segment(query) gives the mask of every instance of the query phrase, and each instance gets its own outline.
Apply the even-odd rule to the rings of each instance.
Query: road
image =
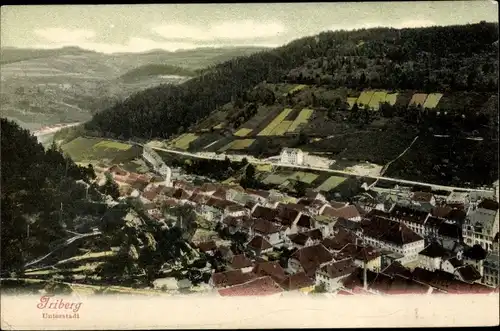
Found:
[[[26,268],[32,265],[36,264],[50,256],[55,252],[67,246],[77,240],[88,237],[93,236],[100,235],[101,233],[100,231],[96,231],[94,232],[83,234],[78,234],[66,240],[66,241],[55,248],[52,251],[45,255],[30,262],[26,264],[25,265],[25,269]]]
[[[155,150],[181,155],[197,158],[219,160],[223,160],[226,156],[233,161],[239,161],[246,157],[249,163],[260,164],[269,164],[281,167],[296,168],[301,169],[316,170],[333,173],[334,174],[351,175],[356,175],[355,173],[332,169],[308,166],[285,164],[277,162],[272,162],[265,160],[256,159],[252,157],[241,155],[234,156],[236,155],[217,154],[213,155],[205,153],[193,153],[151,146],[152,145],[146,145]],[[377,180],[382,180],[391,181],[397,183],[413,185],[423,185],[430,186],[434,189],[439,190],[457,190],[481,192],[491,192],[493,190],[477,189],[447,186],[428,183],[380,176],[357,175],[362,177],[371,178]],[[136,142],[128,141],[128,143],[138,145],[144,147],[144,145]]]

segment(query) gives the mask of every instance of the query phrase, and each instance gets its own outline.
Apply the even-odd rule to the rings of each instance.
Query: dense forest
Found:
[[[73,229],[76,225],[74,220],[89,215],[92,210],[83,204],[89,197],[98,200],[102,197],[98,192],[98,186],[91,186],[87,189],[85,183],[96,176],[92,167],[80,167],[64,156],[53,146],[47,150],[26,130],[22,129],[15,123],[2,118],[1,123],[1,235],[1,272],[21,269],[24,263],[49,251],[50,244],[69,237],[65,229]]]
[[[239,57],[210,68],[197,77],[179,86],[160,86],[134,94],[124,101],[95,115],[85,128],[96,134],[127,138],[132,137],[167,137],[187,130],[194,124],[208,116],[212,111],[230,101],[240,99],[246,91],[262,81],[275,82],[306,79],[310,73],[307,68],[314,69],[315,83],[338,86],[352,80],[356,88],[374,87],[394,89],[418,88],[424,90],[436,89],[457,90],[498,91],[497,70],[497,47],[493,43],[498,40],[498,24],[482,22],[473,25],[404,29],[379,28],[366,30],[325,32],[315,36],[298,39],[284,46],[244,57]],[[332,76],[325,81],[325,76]]]

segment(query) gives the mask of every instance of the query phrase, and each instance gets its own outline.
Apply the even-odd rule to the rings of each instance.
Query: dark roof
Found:
[[[414,192],[412,198],[413,201],[422,202],[430,202],[433,197],[433,194],[430,192]]]
[[[305,272],[299,272],[294,274],[287,277],[280,285],[286,290],[291,291],[311,286],[315,283],[313,279],[307,276]]]
[[[378,240],[398,245],[402,245],[422,240],[424,239],[401,223],[380,217],[374,217],[370,220],[363,220],[361,223],[362,230],[364,235],[374,238]]]
[[[301,232],[300,233],[296,233],[288,235],[289,238],[291,242],[292,242],[299,245],[304,246],[309,238],[305,233]]]
[[[278,211],[275,209],[273,209],[265,207],[258,205],[255,209],[252,214],[252,217],[265,219],[270,221],[271,220],[278,216]]]
[[[312,239],[315,240],[322,240],[323,238],[323,236],[321,230],[316,228],[317,229],[313,229],[306,232],[303,233]]]
[[[439,218],[447,218],[448,214],[453,210],[451,207],[447,206],[437,206],[433,208],[432,207],[431,214],[433,216]]]
[[[292,225],[294,221],[300,213],[301,212],[297,209],[289,206],[291,204],[279,204],[277,210],[278,210],[278,214],[277,218],[281,224],[288,226]]]
[[[322,244],[327,248],[331,250],[338,251],[340,250],[347,245],[353,243],[355,243],[357,238],[355,234],[342,228],[341,227],[333,237],[323,239]]]
[[[482,278],[481,274],[480,274],[474,266],[470,265],[464,265],[466,266],[459,267],[456,271],[460,276],[462,280],[468,283],[472,283]]]
[[[216,245],[215,241],[211,240],[213,241],[202,242],[196,245],[196,246],[200,251],[205,252],[212,251],[217,249],[217,245]]]
[[[452,220],[458,222],[460,222],[466,219],[466,216],[467,214],[465,210],[455,208],[451,210],[447,217],[447,219]]]
[[[433,287],[445,292],[450,293],[462,294],[483,293],[490,293],[495,290],[490,288],[479,284],[469,284],[461,281],[455,278],[454,275],[440,270],[433,271],[434,272],[418,267],[413,270],[412,275],[413,279],[417,280],[423,283],[428,284]]]
[[[333,208],[337,208],[335,209],[341,208],[347,205],[347,203],[345,202],[339,202],[332,200],[331,202],[330,200],[330,206]]]
[[[435,216],[429,216],[426,221],[425,224],[426,227],[431,227],[437,230],[438,229],[440,228],[441,224],[445,222],[445,220],[441,218],[439,218]]]
[[[267,249],[272,248],[272,245],[264,238],[261,236],[257,235],[252,238],[252,239],[248,244],[247,246],[254,249],[255,250],[263,250]]]
[[[257,218],[254,222],[252,227],[254,231],[260,234],[268,235],[271,234],[276,233],[280,231],[280,227],[277,226],[273,223],[267,220],[261,218]]]
[[[211,183],[205,183],[201,186],[200,190],[203,192],[215,192],[217,190],[217,186],[215,184]]]
[[[302,198],[297,201],[298,204],[305,206],[310,206],[314,200],[315,199],[307,198]]]
[[[429,213],[422,211],[417,210],[404,206],[397,205],[393,207],[393,208],[390,212],[390,217],[392,217],[403,220],[404,221],[415,223],[423,225],[424,224],[427,217],[428,217]]]
[[[297,223],[298,226],[310,229],[314,227],[312,218],[308,215],[302,214],[298,220]]]
[[[240,268],[236,270],[233,270],[222,272],[212,274],[212,280],[215,287],[219,288],[231,286],[244,283],[256,278],[256,276],[252,273],[243,273]]]
[[[478,208],[481,208],[496,211],[499,209],[499,205],[497,201],[490,199],[484,199],[478,204]]]
[[[356,231],[361,228],[361,223],[359,222],[349,220],[342,218],[341,218],[337,220],[333,227],[334,229],[338,229],[342,228],[351,231]]]
[[[457,259],[456,257],[453,257],[448,260],[448,262],[455,268],[457,268],[464,265],[463,261]]]
[[[391,263],[391,264],[381,271],[384,274],[391,276],[398,275],[407,278],[411,278],[411,271],[407,268],[402,265],[399,261],[395,261]]]
[[[227,207],[235,205],[239,205],[234,202],[227,200],[223,199],[215,198],[212,196],[206,203],[206,205],[216,208],[220,210],[225,210]]]
[[[304,247],[298,250],[292,254],[291,258],[298,260],[301,265],[308,276],[313,276],[317,268],[323,263],[329,262],[333,259],[333,255],[321,244],[317,244],[312,246]]]
[[[276,282],[282,282],[286,277],[285,271],[284,270],[281,266],[278,261],[266,261],[268,262],[263,262],[257,263],[253,269],[253,273],[259,276],[269,276],[273,278]]]
[[[336,278],[345,276],[350,274],[354,272],[357,268],[354,264],[353,260],[349,258],[331,263],[321,267],[320,271],[327,274],[329,278]]]
[[[477,260],[475,261],[483,260],[487,257],[487,252],[483,249],[481,245],[476,244],[471,247],[470,247],[465,250],[463,256],[471,260]]]
[[[448,252],[439,244],[435,242],[432,242],[420,252],[418,253],[421,255],[433,258],[440,257],[444,257],[448,255]]]
[[[356,260],[367,262],[371,261],[381,256],[379,251],[374,248],[370,246],[362,246],[354,244],[349,244],[342,248],[335,256],[336,259],[352,258]]]
[[[212,195],[212,197],[222,199],[226,199],[227,191],[225,188],[221,187],[219,187]]]
[[[209,200],[209,197],[203,194],[199,193],[194,193],[189,199],[189,200],[198,204],[204,204],[205,202]]]
[[[462,230],[461,226],[458,225],[453,223],[444,222],[439,226],[438,233],[439,235],[445,237],[452,238],[457,240],[461,240],[462,236]]]
[[[262,277],[260,278],[254,279],[243,284],[236,285],[228,288],[218,290],[218,293],[222,296],[259,296],[276,294],[284,291],[271,277]]]
[[[243,254],[238,254],[240,255],[234,255],[232,258],[231,263],[231,267],[234,269],[240,269],[252,266],[253,264],[251,260]]]
[[[384,217],[388,218],[390,215],[389,213],[381,210],[376,209],[372,209],[371,211],[366,214],[365,218],[370,218],[376,216]]]

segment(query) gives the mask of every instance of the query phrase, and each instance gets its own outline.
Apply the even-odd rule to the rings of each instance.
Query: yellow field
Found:
[[[375,92],[370,100],[369,105],[373,110],[379,110],[380,106],[380,103],[385,102],[386,98],[387,92],[383,91],[379,91]]]
[[[288,129],[288,132],[294,132],[300,124],[304,124],[308,122],[309,119],[312,115],[314,111],[311,109],[304,108],[301,111],[293,122]]]
[[[354,105],[355,104],[356,104],[358,98],[354,97],[348,97],[347,100],[347,102],[349,106],[349,110],[351,110]]]
[[[190,133],[186,134],[184,134],[179,137],[171,142],[172,145],[176,148],[182,149],[186,149],[189,148],[190,143],[197,139],[198,137],[197,135]]]
[[[413,95],[409,103],[409,106],[413,105],[416,106],[421,105],[423,106],[427,97],[427,94],[417,93]]]
[[[221,123],[213,127],[213,129],[222,129],[224,127],[224,123]]]
[[[132,146],[130,145],[117,142],[113,141],[101,141],[93,146],[94,149],[99,148],[108,148],[117,150],[121,150],[125,151],[131,148]]]
[[[372,97],[375,92],[373,91],[363,91],[357,100],[358,106],[362,107],[365,105],[369,105],[370,101]]]
[[[318,187],[317,189],[323,191],[328,191],[336,187],[346,180],[346,178],[344,177],[332,176],[329,178]]]
[[[256,167],[255,167],[257,171],[264,172],[271,172],[272,170],[272,165],[270,164],[258,164],[260,165],[256,165]]]
[[[394,105],[396,102],[398,93],[388,93],[385,98],[385,102],[389,103],[390,105]]]
[[[292,122],[293,121],[283,121],[272,131],[271,135],[284,135],[287,131],[290,126],[291,126]]]
[[[251,129],[244,128],[240,129],[236,132],[234,134],[235,136],[244,137],[249,134],[249,133],[253,131],[252,129]]]
[[[268,126],[261,131],[258,135],[259,136],[267,136],[271,135],[271,133],[292,111],[292,109],[288,108],[286,108],[268,124]]]
[[[228,150],[228,149],[239,150],[247,148],[256,140],[254,139],[239,139],[241,140],[236,140],[227,144],[227,145],[219,149],[220,153],[221,152]]]
[[[288,92],[289,94],[293,94],[305,88],[308,85],[297,85]]]
[[[427,98],[424,104],[423,103],[423,108],[427,108],[431,109],[437,107],[438,104],[443,94],[439,93],[432,93],[427,96]]]

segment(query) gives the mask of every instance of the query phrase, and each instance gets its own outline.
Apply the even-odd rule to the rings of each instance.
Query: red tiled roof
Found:
[[[333,201],[330,201],[330,206],[335,209],[338,209],[346,206],[347,205],[349,204],[344,202],[339,202],[335,201],[331,200]]]
[[[216,185],[215,185],[212,183],[204,183],[200,188],[201,191],[204,192],[215,192],[217,189]]]
[[[173,197],[179,200],[186,200],[190,198],[191,194],[187,193],[184,189],[180,188],[178,189],[177,189],[173,195]]]
[[[404,244],[412,243],[418,241],[423,240],[423,238],[408,228],[404,224],[381,217],[374,217],[370,220],[363,220],[361,223],[362,230],[364,235],[382,241],[400,246]]]
[[[128,172],[117,165],[113,165],[106,171],[108,171],[113,174],[116,174],[121,176],[125,176],[129,173]]]
[[[380,252],[370,246],[360,246],[353,244],[349,244],[342,248],[336,255],[336,259],[352,258],[356,260],[367,262],[371,261],[381,256]]]
[[[299,272],[289,276],[283,281],[282,281],[280,285],[286,290],[291,291],[300,289],[305,288],[311,286],[315,283],[313,279],[307,276],[305,272]]]
[[[267,220],[259,218],[255,220],[252,227],[254,231],[260,234],[267,235],[268,235],[279,232],[281,228],[277,226],[273,223]]]
[[[289,238],[291,242],[292,242],[299,245],[304,246],[309,238],[305,233],[301,232],[302,233],[296,233],[288,235]]]
[[[257,279],[250,281],[246,283],[223,289],[219,290],[218,293],[222,296],[260,296],[276,294],[284,291],[271,277],[262,277]]]
[[[240,255],[234,255],[231,261],[231,267],[234,269],[240,269],[249,267],[253,265],[251,260],[243,254],[238,254]]]
[[[476,284],[471,284],[463,282],[455,278],[452,274],[439,270],[432,272],[419,267],[418,267],[413,270],[412,275],[413,279],[417,280],[422,283],[427,284],[431,286],[447,293],[460,294],[485,293],[490,293],[495,290],[484,285]]]
[[[391,263],[391,264],[381,271],[383,274],[391,276],[398,275],[407,278],[411,278],[412,274],[410,270],[402,265],[399,261],[395,261]]]
[[[161,185],[157,185],[159,186],[153,187],[143,193],[143,197],[144,197],[149,200],[152,201],[160,194],[162,193],[165,188],[165,186]]]
[[[292,254],[291,258],[297,259],[308,276],[313,276],[317,268],[322,264],[330,261],[333,259],[333,255],[321,244],[317,244],[312,246],[304,247],[298,250]]]
[[[253,217],[258,218],[262,218],[270,221],[277,217],[278,215],[278,210],[265,207],[258,205],[260,206],[257,206],[252,214]]]
[[[256,278],[256,276],[252,273],[243,273],[240,268],[236,270],[233,270],[222,272],[212,274],[212,281],[215,287],[220,288],[241,284],[242,284]]]
[[[358,211],[354,205],[349,205],[337,209],[330,207],[325,207],[322,213],[322,215],[330,217],[339,218],[343,218],[348,219],[357,218],[361,216]]]
[[[331,250],[338,251],[340,250],[348,244],[355,243],[356,241],[356,235],[351,232],[346,230],[343,228],[339,228],[337,233],[332,237],[323,239],[322,244],[327,248]]]
[[[268,262],[263,262],[257,263],[253,269],[253,273],[259,276],[268,276],[272,277],[275,281],[279,282],[283,281],[286,277],[285,271],[284,270],[281,266],[278,261],[266,261]]]
[[[246,189],[246,192],[249,194],[257,195],[262,197],[266,199],[269,197],[270,193],[270,192],[262,190]]]
[[[334,279],[336,278],[345,276],[349,275],[354,272],[358,268],[354,265],[354,261],[352,259],[348,258],[325,265],[321,267],[320,272],[329,275],[327,276]]]
[[[264,237],[257,235],[252,238],[252,239],[248,244],[247,246],[254,249],[255,250],[265,250],[273,247],[272,246]]]
[[[225,188],[219,187],[212,195],[213,197],[221,199],[226,199],[227,191]]]

